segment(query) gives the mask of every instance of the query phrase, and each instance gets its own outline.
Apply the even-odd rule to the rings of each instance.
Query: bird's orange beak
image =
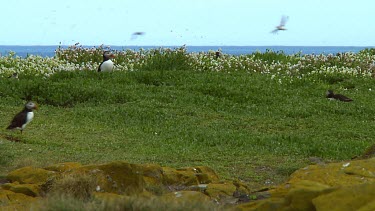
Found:
[[[38,110],[38,106],[39,105],[35,104],[34,109]]]
[[[115,56],[116,55],[112,54],[111,53],[110,58],[115,58]]]

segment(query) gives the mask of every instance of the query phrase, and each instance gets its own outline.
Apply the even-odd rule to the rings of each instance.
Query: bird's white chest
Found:
[[[34,117],[34,113],[31,111],[32,112],[28,112],[26,116],[26,122],[22,125],[22,129],[24,129],[27,124],[32,121],[33,117]]]
[[[114,63],[110,60],[106,60],[108,61],[103,62],[100,67],[100,70],[103,71],[112,71],[114,68]]]

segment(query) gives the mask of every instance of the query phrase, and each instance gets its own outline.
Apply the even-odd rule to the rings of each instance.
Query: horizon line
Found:
[[[87,46],[91,47],[102,46],[106,46],[113,47],[111,46],[120,47],[164,47],[162,46],[171,47],[180,47],[184,46],[191,47],[375,47],[375,45],[185,45],[187,44],[181,45],[112,45],[108,44],[92,45],[82,45],[78,44],[77,46],[83,46],[83,47]],[[37,44],[22,45],[18,44],[0,44],[0,46],[14,46],[25,47],[23,46],[37,47],[42,46],[40,47],[47,46],[73,46],[76,44],[69,45],[65,45],[55,44],[57,45],[49,44],[43,45]]]

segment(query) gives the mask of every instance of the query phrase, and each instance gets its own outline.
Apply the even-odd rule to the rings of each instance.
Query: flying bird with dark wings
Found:
[[[277,28],[270,32],[275,34],[279,31],[283,31],[286,30],[285,25],[289,18],[288,16],[282,16],[280,24],[277,26],[275,27]]]
[[[335,94],[332,90],[328,90],[326,93],[326,98],[330,99],[331,100],[337,100],[345,102],[349,102],[353,101],[353,100],[343,95],[339,94]]]
[[[141,36],[145,34],[145,32],[134,32],[131,36],[131,40],[133,40],[137,38],[139,36]]]

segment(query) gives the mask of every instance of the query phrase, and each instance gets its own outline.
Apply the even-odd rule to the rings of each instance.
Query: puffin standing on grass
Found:
[[[116,57],[111,52],[107,51],[106,50],[103,54],[103,62],[99,65],[98,72],[100,72],[113,71],[114,67],[114,63],[111,61],[111,57],[112,58]]]
[[[28,102],[25,106],[23,110],[16,115],[15,116],[12,121],[10,125],[6,128],[9,129],[20,129],[21,133],[22,133],[27,124],[31,122],[34,116],[33,109],[37,109],[37,105],[36,104],[32,102]]]
[[[343,95],[339,94],[333,94],[335,93],[331,90],[328,90],[326,93],[326,97],[332,100],[338,100],[346,102],[350,102],[353,101],[353,100]]]

